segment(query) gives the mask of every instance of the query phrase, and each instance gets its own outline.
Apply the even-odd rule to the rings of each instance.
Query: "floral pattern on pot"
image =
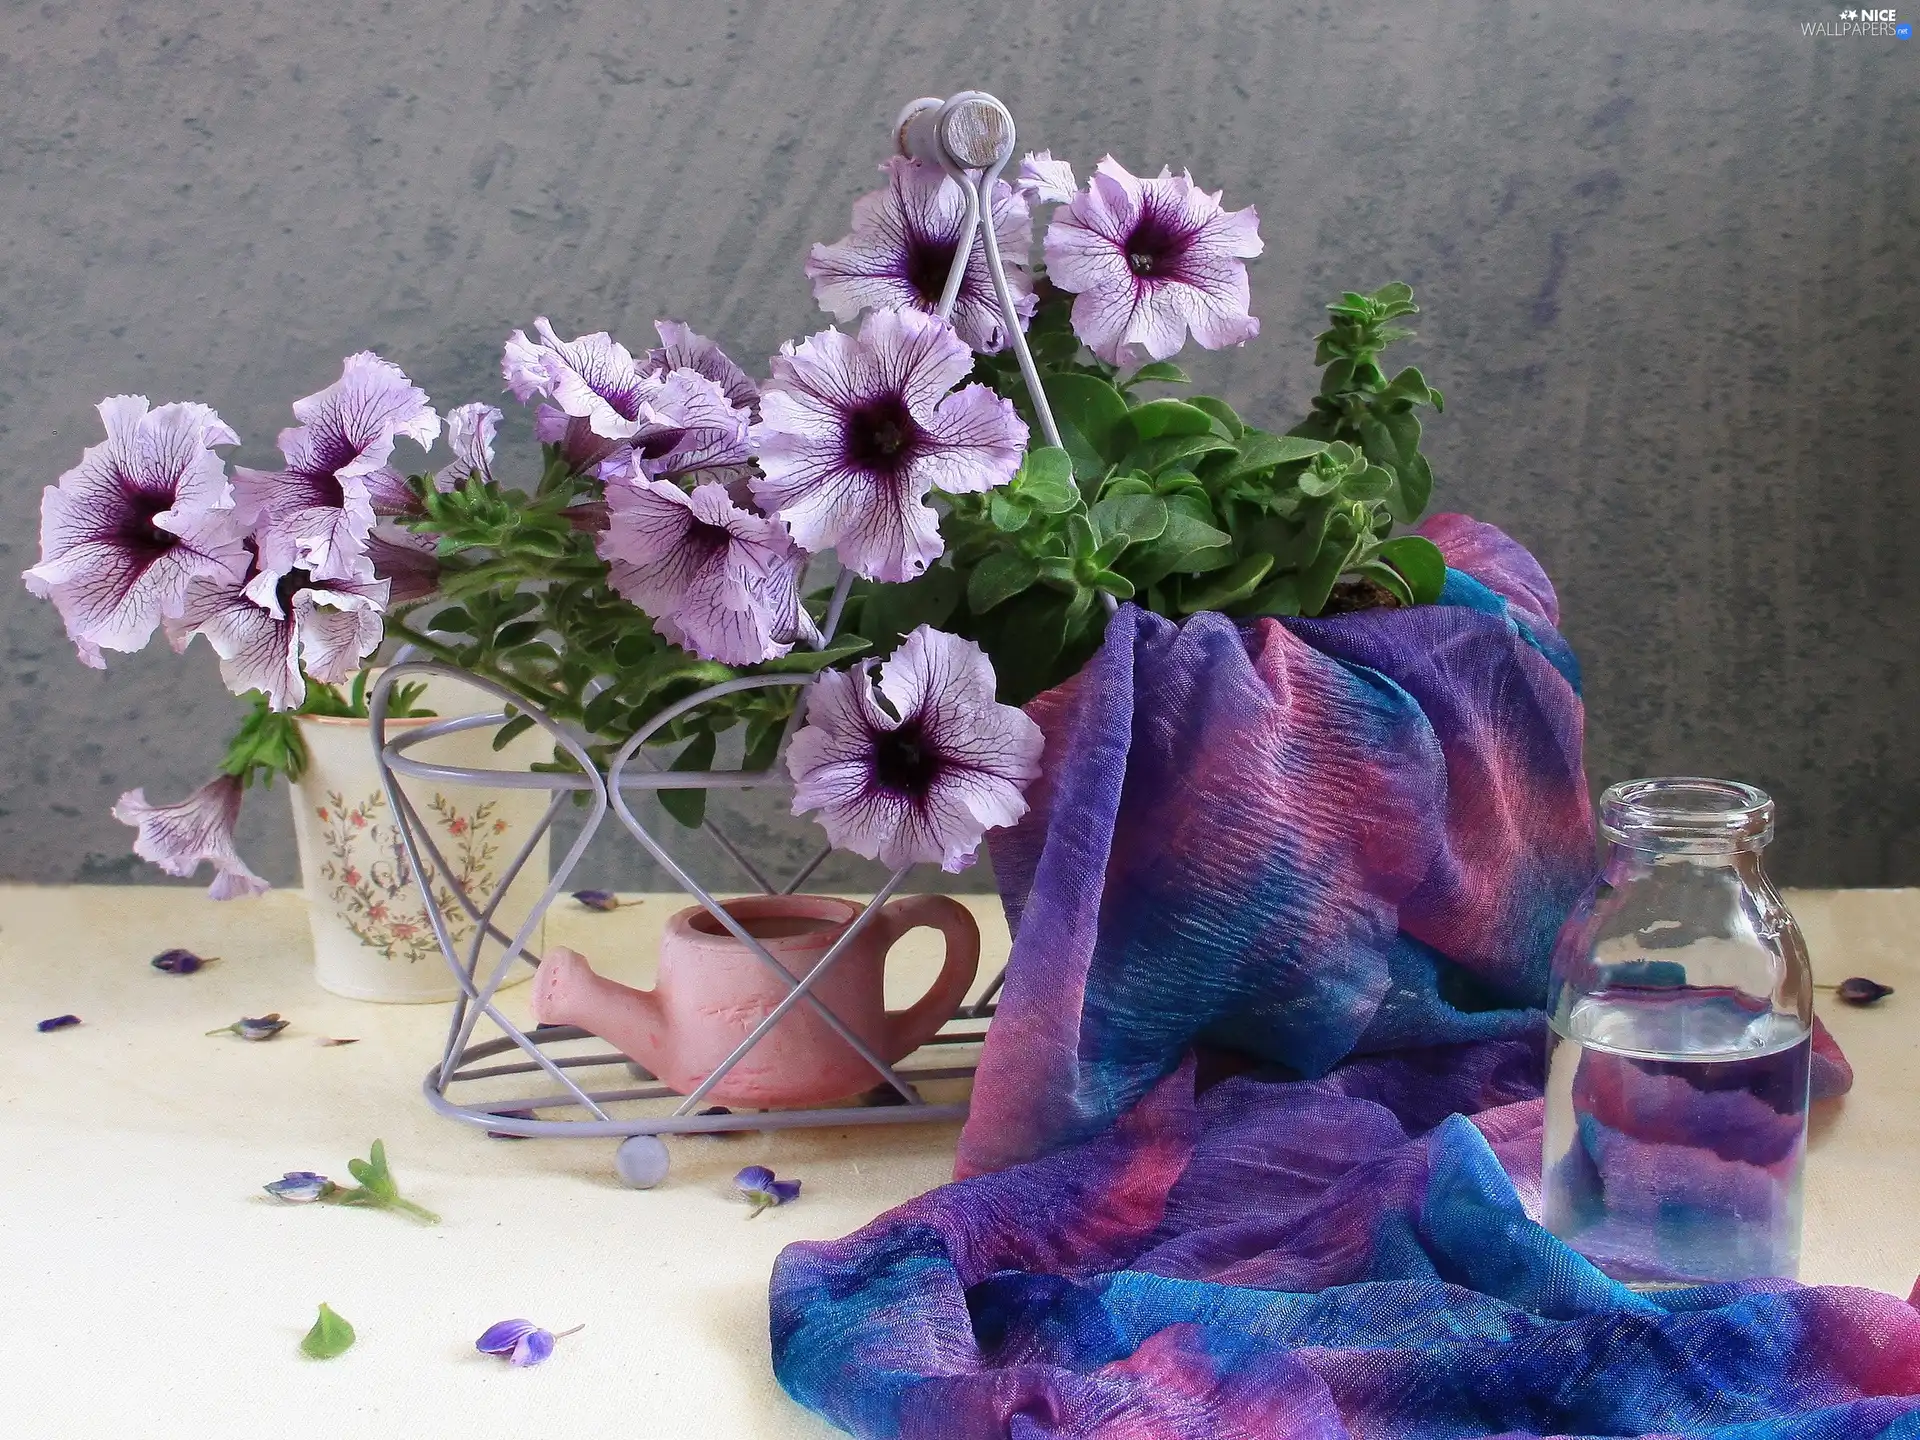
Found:
[[[339,790],[329,790],[324,805],[316,807],[325,853],[320,874],[339,917],[356,938],[391,959],[412,963],[437,956],[435,936],[396,825],[383,795],[376,791],[353,803]],[[491,799],[464,811],[438,792],[431,796],[424,819],[440,833],[437,846],[453,867],[461,887],[482,906],[500,884],[501,838],[509,824],[495,813],[500,802]],[[466,944],[475,926],[443,876],[434,876],[433,898],[456,944]]]

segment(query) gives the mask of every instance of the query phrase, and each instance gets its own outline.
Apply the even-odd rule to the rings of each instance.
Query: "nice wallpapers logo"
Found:
[[[1844,8],[1839,11],[1837,21],[1802,22],[1803,36],[1818,38],[1868,37],[1876,36],[1907,40],[1912,37],[1912,23],[1900,19],[1897,11],[1891,8],[1869,9]]]

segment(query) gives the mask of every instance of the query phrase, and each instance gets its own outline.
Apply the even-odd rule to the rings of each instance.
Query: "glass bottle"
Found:
[[[1799,928],[1762,871],[1761,851],[1773,836],[1774,802],[1756,787],[1711,778],[1657,778],[1615,784],[1601,798],[1601,832],[1607,846],[1601,874],[1560,931],[1551,967],[1543,1183],[1544,1224],[1609,1275],[1628,1284],[1655,1286],[1796,1275],[1801,1237],[1803,1168],[1811,1057],[1811,973]]]

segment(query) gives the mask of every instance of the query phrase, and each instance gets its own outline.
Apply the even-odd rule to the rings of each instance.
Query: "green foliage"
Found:
[[[391,1209],[425,1224],[439,1224],[439,1216],[403,1197],[388,1165],[383,1141],[376,1139],[371,1145],[369,1159],[351,1159],[348,1163],[349,1172],[359,1184],[355,1187],[335,1187],[323,1196],[324,1203],[352,1206]]]
[[[1415,368],[1388,379],[1378,360],[1384,348],[1409,333],[1392,322],[1417,312],[1408,286],[1393,283],[1369,295],[1347,293],[1329,307],[1330,327],[1315,339],[1324,377],[1309,418],[1282,435],[1251,425],[1213,396],[1149,397],[1141,385],[1187,383],[1186,374],[1167,362],[1150,362],[1128,377],[1063,345],[1071,299],[1042,283],[1030,337],[1062,445],[1046,447],[1011,356],[979,357],[974,375],[1013,400],[1035,431],[1035,446],[1010,484],[985,495],[943,496],[946,556],[908,587],[859,586],[855,591],[856,625],[883,652],[922,619],[977,639],[993,658],[1003,701],[1018,703],[1073,674],[1098,645],[1110,606],[1127,598],[1176,619],[1210,609],[1238,617],[1320,614],[1342,580],[1367,583],[1401,606],[1437,600],[1446,569],[1435,546],[1419,536],[1392,534],[1423,513],[1432,481],[1415,409],[1443,401]]]

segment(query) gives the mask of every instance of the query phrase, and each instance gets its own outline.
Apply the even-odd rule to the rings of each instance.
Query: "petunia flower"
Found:
[[[659,378],[637,364],[629,351],[604,332],[595,332],[570,341],[561,341],[544,315],[535,319],[536,340],[529,340],[523,331],[514,330],[503,351],[502,371],[508,387],[524,405],[537,396],[551,399],[564,415],[585,420],[592,434],[614,441],[629,439],[642,424],[642,401],[662,384]]]
[[[267,1183],[262,1189],[281,1201],[301,1204],[319,1202],[337,1188],[329,1178],[316,1172],[296,1171],[286,1173],[281,1180]]]
[[[453,491],[474,475],[485,481],[492,481],[491,463],[494,455],[494,438],[503,413],[497,408],[483,403],[469,403],[449,411],[446,417],[447,440],[454,459],[434,474],[435,488],[442,492]]]
[[[931,488],[953,493],[985,490],[1009,481],[1021,461],[1028,431],[1010,403],[979,383],[948,393],[972,368],[972,354],[949,325],[913,310],[876,311],[865,319],[856,338],[829,328],[772,360],[774,377],[762,395],[762,418],[753,432],[764,477],[750,483],[760,507],[785,519],[797,543],[810,552],[836,547],[841,561],[865,577],[892,582],[912,579],[943,551],[936,513],[924,501]]]
[[[808,692],[805,723],[788,746],[787,764],[796,782],[794,814],[816,810],[832,845],[892,866],[937,861],[950,873],[968,867],[986,830],[1014,824],[1028,809],[1022,792],[1039,773],[1043,739],[1038,725],[1019,709],[996,703],[994,669],[979,645],[922,624],[881,667],[876,698],[869,661],[819,677]]]
[[[1021,160],[1013,186],[1031,203],[1070,203],[1078,190],[1078,183],[1070,163],[1064,160],[1054,160],[1049,150],[1029,153]]]
[[[713,342],[680,322],[660,319],[655,326],[663,344],[648,353],[648,365],[650,372],[664,378],[679,369],[689,369],[717,383],[731,405],[757,413],[760,392],[756,383]]]
[[[435,542],[431,537],[395,526],[376,525],[368,539],[368,558],[376,579],[388,582],[387,605],[406,604],[433,594],[438,588],[441,570]]]
[[[757,1217],[763,1210],[790,1202],[798,1197],[803,1183],[797,1180],[779,1180],[769,1167],[756,1165],[743,1168],[737,1173],[734,1183],[736,1192],[745,1198],[751,1207],[749,1218]]]
[[[1044,242],[1048,279],[1076,296],[1071,315],[1074,332],[1103,360],[1130,367],[1144,355],[1161,360],[1179,351],[1189,330],[1203,349],[1242,344],[1259,332],[1258,320],[1250,314],[1245,260],[1262,252],[1256,209],[1224,211],[1218,194],[1196,189],[1188,173],[1140,179],[1109,157],[1102,159],[1087,189],[1053,214]]]
[[[133,852],[177,878],[192,875],[202,861],[212,862],[217,872],[208,893],[216,901],[261,893],[271,886],[250,871],[234,849],[234,832],[243,793],[242,781],[234,776],[221,774],[181,801],[168,806],[148,803],[141,788],[122,793],[111,810],[114,818],[137,829]]]
[[[585,1326],[576,1326],[557,1334],[544,1329],[525,1319],[512,1319],[499,1322],[489,1327],[475,1343],[475,1350],[506,1359],[514,1366],[523,1367],[538,1364],[550,1357],[556,1340],[576,1333]]]
[[[601,461],[596,472],[603,481],[669,479],[689,487],[709,482],[728,486],[749,476],[751,411],[733,404],[718,383],[687,368],[671,372],[642,405],[642,418],[629,444]]]
[[[880,165],[888,183],[854,203],[851,233],[834,245],[815,244],[805,267],[819,304],[841,322],[852,320],[864,309],[914,309],[931,314],[941,298],[959,244],[964,214],[964,193],[959,183],[932,164],[896,156]],[[1037,303],[1028,266],[1032,237],[1031,216],[1026,198],[1005,182],[995,182],[990,209],[1008,286],[1023,327]],[[986,264],[983,242],[976,235],[952,314],[953,328],[974,351],[996,352],[1008,344],[1004,317]]]
[[[298,707],[305,695],[307,677],[330,684],[346,681],[379,645],[384,632],[383,615],[391,596],[391,581],[371,578],[326,579],[299,567],[278,571],[266,567],[263,556],[242,584],[196,584],[183,615],[168,627],[175,650],[184,650],[194,634],[202,634],[220,657],[222,678],[235,695],[259,689],[276,711]]]
[[[574,473],[594,473],[603,461],[628,449],[627,441],[608,438],[595,433],[589,420],[570,416],[555,406],[543,404],[536,409],[534,426],[535,438],[539,443],[556,445]]]
[[[398,367],[370,351],[348,356],[339,381],[292,404],[299,425],[283,430],[277,440],[287,468],[269,473],[236,467],[234,478],[236,506],[244,523],[252,526],[264,567],[281,573],[298,567],[322,579],[351,579],[366,574],[366,543],[377,510],[393,514],[414,503],[404,477],[387,464],[397,438],[404,436],[426,449],[439,435],[440,420],[426,396]]]
[[[707,658],[730,664],[751,664],[786,652],[791,646],[773,640],[774,615],[766,597],[751,584],[765,577],[788,543],[779,523],[735,505],[721,484],[700,484],[690,495],[666,480],[651,480],[638,484],[615,483],[608,486],[609,527],[599,538],[597,550],[610,564],[609,582],[616,591],[651,615],[666,638]]]
[[[23,574],[28,590],[56,605],[83,661],[97,669],[104,664],[101,650],[139,651],[164,619],[179,614],[195,579],[234,579],[244,572],[245,557],[224,465],[212,448],[239,443],[236,434],[208,407],[194,403],[169,403],[151,411],[145,396],[115,396],[98,404],[107,439],[84,452],[79,464],[42,492],[41,561]]]

